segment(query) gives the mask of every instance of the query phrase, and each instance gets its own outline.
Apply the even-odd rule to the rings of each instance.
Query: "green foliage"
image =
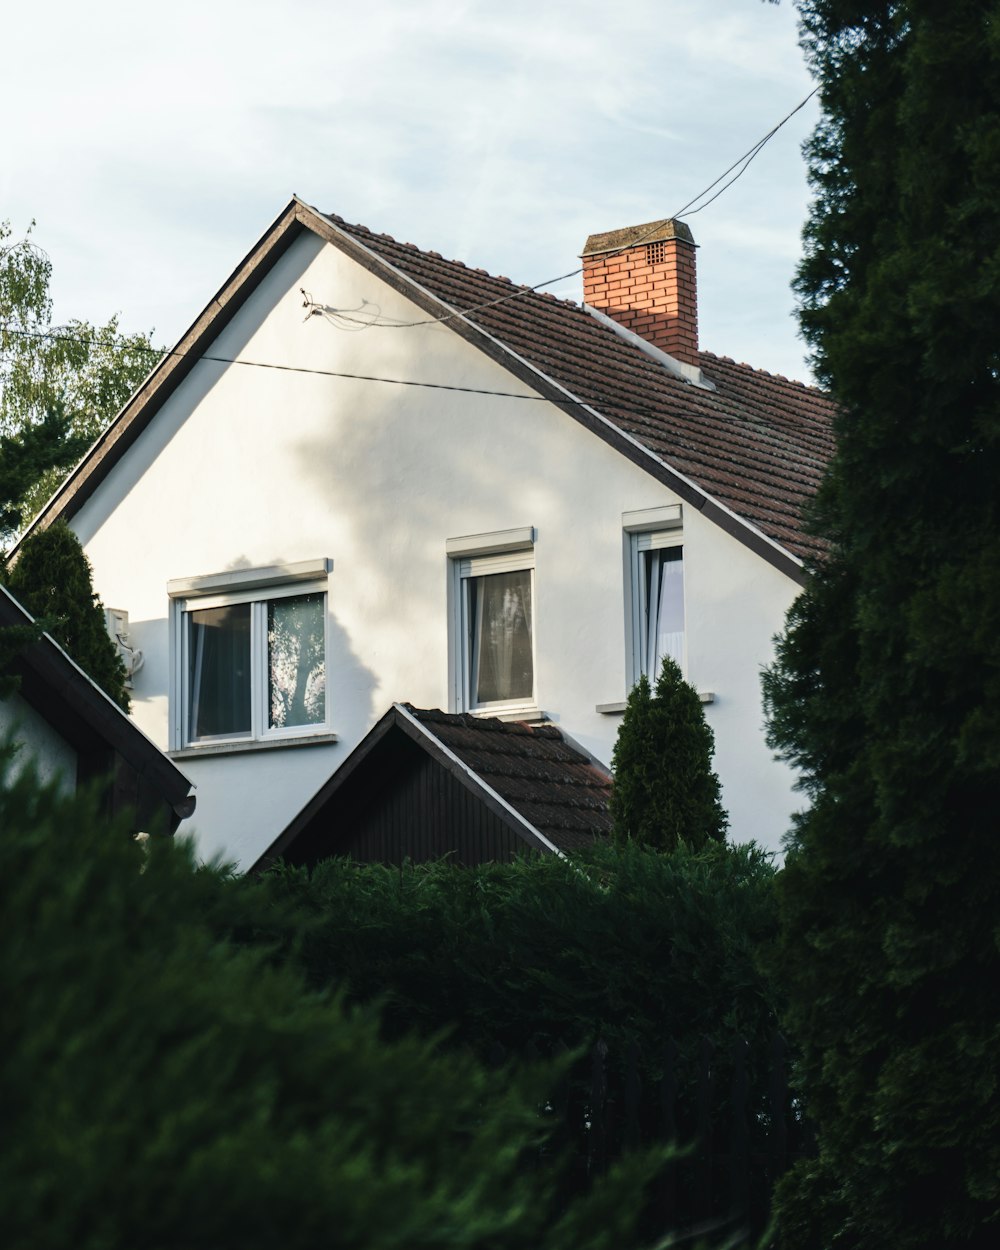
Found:
[[[43,619],[49,632],[79,666],[126,712],[129,707],[129,697],[125,685],[125,669],[117,650],[106,630],[104,609],[93,588],[90,565],[79,541],[63,520],[30,535],[22,543],[17,562],[7,575],[7,584],[11,592],[36,619]]]
[[[723,838],[729,821],[721,803],[719,780],[711,767],[715,741],[696,691],[684,679],[676,662],[666,657],[653,694],[645,673],[631,691],[613,754],[614,783],[610,807],[617,841],[630,840],[662,850],[672,850],[683,843],[695,849]]]
[[[31,506],[29,502],[39,484],[50,472],[61,471],[69,467],[79,458],[86,446],[85,440],[71,434],[71,422],[60,402],[48,407],[37,423],[26,426],[18,434],[0,434],[0,543],[6,543],[20,528]]]
[[[24,237],[15,241],[9,221],[0,221],[0,439],[28,437],[33,428],[49,420],[52,413],[64,413],[69,441],[64,452],[21,483],[16,496],[21,514],[12,521],[3,517],[4,494],[0,493],[0,534],[33,517],[57,487],[68,468],[107,425],[151,369],[159,354],[145,334],[121,335],[117,315],[100,327],[78,319],[54,328],[49,290],[52,268],[50,259],[33,241],[30,228]]]
[[[467,1055],[443,1054],[428,1039],[381,1040],[375,1015],[307,990],[298,975],[232,943],[230,929],[250,923],[261,891],[239,890],[214,869],[195,870],[188,846],[153,836],[142,851],[121,828],[104,825],[88,801],[67,800],[23,777],[0,789],[0,928],[5,956],[0,965],[0,1099],[5,1137],[0,1159],[0,1236],[4,1245],[42,1250],[130,1250],[133,1246],[260,1250],[333,1245],[344,1250],[628,1250],[635,1208],[656,1161],[638,1157],[585,1200],[563,1210],[555,1201],[553,1175],[527,1166],[544,1134],[539,1112],[553,1075],[542,1070],[489,1072]]]
[[[831,549],[793,609],[766,687],[774,744],[801,767],[812,805],[795,827],[780,890],[783,932],[779,972],[790,996],[788,1027],[802,1050],[801,1087],[819,1133],[820,1159],[798,1169],[783,1187],[779,1243],[790,1250],[985,1246],[995,1244],[1000,1203],[1000,1009],[989,987],[1000,982],[1000,843],[995,829],[1000,793],[1000,362],[1000,5],[994,0],[801,0],[804,45],[821,85],[824,117],[810,145],[811,175],[817,192],[798,284],[804,331],[815,349],[817,369],[840,403],[837,454],[818,501],[813,523]]]
[[[568,860],[547,856],[463,869],[445,862],[387,867],[331,859],[312,871],[279,869],[246,888],[269,891],[274,915],[258,904],[258,927],[242,936],[303,969],[312,985],[346,993],[352,1002],[381,1002],[385,1037],[444,1035],[443,1046],[492,1062],[499,1055],[578,1053],[555,1104],[563,1138],[585,1166],[571,1171],[565,1192],[586,1190],[586,1154],[592,1148],[579,1113],[589,1100],[595,1039],[607,1045],[607,1077],[620,1098],[629,1048],[637,1043],[643,1095],[640,1110],[642,1140],[654,1140],[665,1130],[660,1098],[665,1054],[675,1046],[676,1130],[682,1143],[693,1140],[699,1120],[699,1053],[703,1038],[714,1045],[712,1117],[722,1135],[730,1130],[733,1045],[749,1042],[748,1091],[754,1132],[768,1116],[768,1043],[776,1027],[775,989],[757,969],[757,954],[776,934],[771,858],[754,848],[712,844],[697,854],[682,846],[669,856],[630,843],[620,848],[606,842]],[[680,1163],[676,1175],[676,1216],[681,1223],[707,1215],[696,1169]],[[755,1221],[767,1211],[771,1188],[764,1168],[756,1168],[753,1204]],[[715,1214],[725,1218],[729,1185],[723,1172],[717,1184]],[[662,1230],[662,1214],[645,1205],[644,1228]],[[608,1129],[611,1153],[623,1145],[617,1120]]]
[[[756,967],[757,951],[774,937],[773,864],[758,848],[711,845],[696,854],[682,847],[667,857],[632,843],[620,848],[604,844],[566,860],[548,856],[463,869],[441,862],[391,868],[339,859],[322,862],[311,872],[279,868],[265,881],[276,902],[299,908],[304,922],[294,942],[284,920],[264,936],[288,950],[315,986],[343,988],[354,1000],[383,1000],[385,1028],[392,1037],[415,1029],[429,1036],[449,1028],[451,1043],[487,1056],[496,1044],[517,1052],[531,1042],[544,1051],[559,1043],[576,1047],[602,1036],[615,1051],[637,1038],[651,1055],[671,1036],[691,1055],[704,1035],[723,1048],[739,1037],[761,1042],[775,1026],[774,989]]]

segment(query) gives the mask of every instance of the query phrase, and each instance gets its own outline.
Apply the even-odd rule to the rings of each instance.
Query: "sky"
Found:
[[[103,322],[118,312],[123,330],[153,331],[157,344],[175,343],[291,197],[425,248],[531,285],[575,269],[587,235],[674,215],[801,102],[813,88],[797,43],[793,4],[739,0],[365,0],[173,0],[169,7],[126,0],[51,0],[42,8],[2,0],[0,29],[6,48],[0,98],[6,122],[0,152],[0,213],[19,235],[36,219],[34,238],[52,257],[55,319]],[[813,99],[782,128],[733,186],[688,221],[697,243],[701,347],[803,381],[810,377],[791,290],[809,198],[801,147],[820,115]],[[556,295],[581,300],[579,277],[549,287]]]

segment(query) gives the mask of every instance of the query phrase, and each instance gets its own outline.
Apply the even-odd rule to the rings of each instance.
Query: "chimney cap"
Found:
[[[676,219],[664,219],[657,221],[590,235],[587,240],[581,258],[632,248],[636,246],[671,240],[677,240],[695,246],[691,231],[687,224]]]

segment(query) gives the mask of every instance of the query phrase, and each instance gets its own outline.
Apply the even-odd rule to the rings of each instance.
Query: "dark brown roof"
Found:
[[[576,303],[517,286],[504,279],[330,216],[339,228],[454,309],[467,310],[506,297],[505,302],[467,312],[465,317],[593,408],[719,502],[799,558],[821,553],[822,545],[802,530],[801,508],[814,493],[832,449],[832,401],[817,389],[704,352],[700,359],[703,374],[717,389],[702,389],[668,372],[662,365],[600,323]]]
[[[415,753],[444,773],[470,799],[476,812],[489,812],[488,820],[470,820],[466,809],[462,832],[482,843],[465,847],[465,862],[482,862],[513,846],[545,853],[572,851],[610,833],[610,775],[552,724],[531,724],[424,709],[395,703],[250,868],[256,872],[280,858],[303,864],[344,852],[359,823],[358,809],[392,805],[392,791],[408,788],[413,774],[410,765],[401,766],[400,746],[405,746],[407,760]],[[457,811],[440,786],[429,786],[420,800],[428,810],[410,809],[393,836],[393,854],[418,859],[452,852],[449,825]],[[498,824],[506,830],[505,841],[494,838]],[[417,825],[434,830],[428,843]]]
[[[577,849],[612,831],[608,808],[611,786],[611,775],[574,746],[555,725],[504,721],[467,714],[418,709],[405,703],[405,707],[418,722],[532,826],[562,851]]]

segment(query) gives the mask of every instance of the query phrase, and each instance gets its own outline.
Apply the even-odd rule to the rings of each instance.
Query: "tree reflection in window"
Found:
[[[325,680],[324,609],[325,597],[321,592],[271,600],[268,604],[267,642],[269,725],[272,729],[324,723],[325,719]]]

